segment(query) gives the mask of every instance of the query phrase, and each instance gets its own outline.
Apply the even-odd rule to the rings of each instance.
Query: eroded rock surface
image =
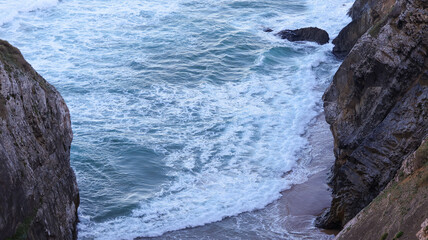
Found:
[[[72,139],[70,116],[68,109],[63,99],[53,86],[46,82],[24,59],[19,51],[8,43],[0,39],[0,239],[76,239],[77,210],[79,203],[79,195],[74,173],[70,166],[70,147]]]
[[[425,141],[422,145],[403,162],[401,167],[394,178],[388,185],[374,200],[346,225],[336,238],[336,240],[384,239],[389,239],[412,240],[417,239],[424,240],[428,239],[428,174],[428,141]]]
[[[396,8],[392,8],[396,0],[384,0],[380,1],[372,0],[358,0],[354,2],[354,3],[348,14],[352,19],[351,23],[341,30],[339,34],[333,41],[334,46],[333,50],[333,54],[340,58],[344,58],[350,51],[361,36],[370,28],[371,28],[376,21],[382,21],[381,17],[388,17],[389,14],[394,15],[400,14],[400,9],[398,4]]]
[[[318,226],[329,228],[339,228],[343,226],[374,199],[392,179],[406,157],[416,149],[428,133],[428,63],[427,59],[428,31],[428,18],[427,1],[419,0],[398,0],[392,4],[390,0],[382,0],[377,3],[385,14],[381,14],[368,30],[356,43],[334,77],[333,81],[323,97],[326,120],[330,125],[335,141],[334,151],[336,158],[330,182],[333,192],[333,199],[331,207],[317,222]],[[350,14],[360,15],[362,10],[353,9]],[[356,1],[362,3],[368,1]]]

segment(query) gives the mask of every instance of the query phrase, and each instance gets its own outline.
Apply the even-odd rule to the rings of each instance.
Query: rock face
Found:
[[[79,195],[74,173],[70,166],[70,147],[72,139],[70,116],[68,109],[63,99],[53,86],[47,83],[24,59],[19,50],[4,41],[0,40],[0,239],[76,239],[77,210],[79,203]]]
[[[394,178],[382,192],[365,208],[353,219],[345,225],[344,230],[340,232],[336,239],[341,240],[382,239],[382,236],[388,236],[384,239],[392,239],[395,237],[401,240],[412,240],[416,239],[425,240],[428,238],[428,217],[427,213],[428,205],[428,141],[424,141],[422,145],[404,161],[401,167]]]
[[[399,7],[394,9],[390,7],[395,4],[395,0],[382,1],[368,0],[357,0],[349,11],[348,15],[352,18],[352,22],[342,29],[338,36],[332,41],[335,46],[333,49],[333,54],[340,58],[344,58],[350,51],[357,41],[368,29],[372,27],[374,22],[378,21],[381,16],[387,15],[389,11],[396,11],[391,14],[399,14]]]
[[[428,133],[428,63],[427,59],[428,43],[428,19],[427,0],[398,0],[393,4],[388,0],[376,1],[385,14],[381,14],[368,30],[355,44],[335,75],[331,84],[323,96],[326,119],[330,125],[335,141],[334,151],[336,158],[330,182],[333,192],[333,201],[330,209],[318,219],[317,225],[326,228],[341,228],[382,191],[395,175],[401,164],[408,155],[416,150]],[[358,15],[370,8],[353,7],[350,15]],[[358,0],[354,6],[367,6],[367,0]]]
[[[315,42],[322,45],[328,43],[329,39],[329,37],[328,33],[324,30],[317,28],[311,27],[307,27],[309,28],[303,28],[295,30],[284,30],[277,33],[276,35],[280,36],[282,39],[286,39],[290,41],[308,41]]]

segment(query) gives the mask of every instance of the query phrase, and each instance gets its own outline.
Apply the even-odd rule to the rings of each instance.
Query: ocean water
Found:
[[[270,27],[276,32],[283,29],[315,26],[326,29],[332,38],[350,21],[346,14],[353,0],[132,0],[30,0],[10,1],[0,0],[0,38],[8,41],[18,47],[35,69],[60,91],[70,109],[74,136],[71,152],[71,163],[76,173],[80,190],[81,204],[79,211],[79,239],[132,239],[136,237],[162,237],[166,232],[171,239],[301,239],[301,235],[291,232],[276,221],[282,221],[273,212],[268,220],[258,216],[259,211],[280,198],[280,193],[295,184],[306,181],[309,174],[323,169],[309,168],[304,156],[308,148],[308,140],[305,134],[313,119],[322,112],[321,97],[340,63],[331,54],[332,44],[320,45],[305,42],[293,43],[278,38],[271,33],[262,32],[264,27]],[[209,230],[184,232],[181,230],[203,225]]]

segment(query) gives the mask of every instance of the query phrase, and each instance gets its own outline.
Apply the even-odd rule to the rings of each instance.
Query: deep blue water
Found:
[[[58,89],[65,99],[71,111],[74,138],[71,153],[71,163],[76,172],[81,195],[79,239],[130,239],[141,236],[159,236],[165,232],[216,222],[226,217],[263,208],[280,197],[280,192],[293,184],[303,182],[311,172],[299,160],[298,155],[307,148],[308,142],[304,135],[308,125],[321,111],[320,99],[339,63],[330,55],[332,44],[322,46],[312,43],[289,43],[261,30],[266,26],[278,31],[287,28],[314,26],[326,29],[333,38],[349,20],[345,14],[352,0],[317,1],[295,0],[200,0],[66,0],[10,1],[0,0],[0,38],[7,40],[19,48],[36,70]],[[273,239],[293,235],[284,228],[277,227],[270,223],[261,223],[258,237]],[[245,239],[247,228],[236,223],[233,228],[237,239]],[[220,235],[207,235],[207,239],[221,239]],[[292,174],[284,178],[282,174],[292,169]]]

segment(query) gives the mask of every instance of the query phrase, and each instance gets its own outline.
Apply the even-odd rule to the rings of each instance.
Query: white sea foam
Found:
[[[60,90],[66,100],[71,112],[75,136],[72,162],[77,173],[82,199],[80,211],[79,239],[130,239],[143,236],[158,236],[166,232],[211,223],[227,217],[261,208],[281,197],[280,192],[297,183],[303,182],[311,172],[299,154],[309,144],[304,134],[308,125],[319,112],[322,89],[331,78],[338,64],[329,54],[332,44],[321,46],[310,43],[289,43],[261,30],[262,25],[276,30],[312,26],[324,28],[334,37],[349,20],[345,14],[352,0],[316,1],[289,1],[306,8],[302,11],[282,13],[278,10],[278,16],[267,18],[256,8],[251,10],[241,1],[219,0],[196,1],[192,0],[163,1],[151,0],[139,1],[113,0],[106,4],[96,1],[62,1],[58,8],[58,16],[50,15],[50,22],[34,22],[29,11],[55,5],[57,1],[29,1],[26,6],[9,4],[10,17],[0,17],[0,23],[7,21],[22,13],[22,23],[32,24],[41,30],[30,35],[20,24],[9,27],[8,31],[0,36],[8,36],[12,42],[16,42],[31,64]],[[143,193],[127,188],[126,180],[144,184],[152,179],[144,178],[128,178],[144,170],[123,156],[125,145],[115,148],[117,142],[123,142],[135,148],[149,149],[154,155],[161,156],[154,164],[165,171],[161,184]],[[140,202],[117,217],[99,220],[103,209],[98,209],[104,196],[109,196],[110,205],[117,207],[127,203],[124,199],[136,199]],[[239,44],[251,46],[240,53],[235,50]],[[241,59],[254,54],[254,62],[249,63]],[[201,79],[185,82],[192,74],[198,75]],[[219,37],[210,40],[211,31]],[[217,82],[211,79],[211,75],[217,76]],[[210,34],[200,36],[206,29]],[[237,37],[241,37],[238,43],[232,41]],[[288,170],[293,170],[291,174],[283,176]],[[197,12],[205,8],[203,15]]]
[[[148,202],[143,202],[138,209],[134,210],[131,216],[120,218],[100,224],[83,223],[81,235],[88,238],[100,236],[104,238],[116,239],[121,237],[129,239],[139,236],[156,236],[165,232],[218,221],[225,217],[260,208],[280,197],[280,191],[290,187],[291,183],[301,182],[305,175],[297,172],[291,182],[289,178],[281,178],[282,174],[295,166],[295,153],[306,144],[306,139],[302,138],[304,127],[317,113],[312,109],[314,100],[299,100],[300,96],[295,96],[283,80],[256,77],[249,82],[238,84],[229,83],[227,87],[213,87],[207,84],[205,89],[186,92],[181,89],[155,91],[160,95],[156,99],[166,98],[162,102],[179,101],[170,109],[166,109],[167,113],[160,113],[160,121],[168,121],[169,114],[183,117],[183,121],[191,121],[192,116],[186,115],[187,109],[200,108],[200,117],[207,120],[206,126],[190,126],[182,132],[171,132],[171,141],[186,144],[185,148],[168,156],[164,162],[174,170],[168,173],[178,179]],[[204,135],[189,140],[188,137],[215,125],[222,124],[223,118],[215,116],[220,113],[216,108],[232,118],[221,136],[214,140]],[[192,170],[197,159],[203,162],[203,170],[195,174]],[[266,103],[266,97],[281,102],[295,102],[285,105],[278,103]],[[300,81],[300,87],[311,89],[311,84]],[[223,162],[229,155],[231,159],[227,162]],[[255,137],[261,139],[256,141],[250,139]],[[181,97],[170,95],[175,92]],[[243,157],[250,156],[249,160]]]
[[[52,7],[58,4],[58,0],[17,0],[13,1],[5,0],[0,0],[0,26],[12,20],[21,13]]]
[[[179,144],[186,144],[185,148],[167,156],[165,162],[172,170],[168,173],[177,179],[148,201],[142,202],[139,208],[133,210],[131,215],[100,223],[94,223],[87,219],[81,221],[81,238],[112,239],[130,239],[140,236],[158,236],[166,232],[200,225],[221,220],[225,217],[262,208],[280,197],[280,192],[294,184],[304,182],[309,172],[304,168],[296,168],[297,153],[306,146],[308,140],[303,137],[306,127],[317,114],[316,105],[321,96],[321,92],[315,92],[314,88],[318,85],[313,70],[326,57],[323,48],[318,48],[315,53],[297,60],[294,66],[301,66],[290,76],[286,76],[285,72],[273,76],[251,75],[248,81],[237,83],[229,83],[225,86],[215,86],[205,84],[197,89],[170,89],[174,86],[164,86],[152,92],[158,96],[150,97],[165,103],[176,102],[157,114],[156,122],[170,121],[172,116],[180,118],[180,122],[191,122],[194,117],[190,113],[197,111],[205,121],[203,125],[188,126],[184,129],[171,128],[168,133],[170,141]],[[218,138],[212,139],[207,135],[194,134],[222,124],[225,116],[229,116],[230,122]],[[135,105],[128,108],[144,111],[153,103],[137,101]],[[192,169],[197,165],[197,161],[201,161],[203,166],[201,171],[195,173]],[[280,177],[291,168],[294,173],[284,178]],[[143,141],[138,136],[133,131],[134,141]],[[106,101],[110,104],[117,95]],[[101,109],[108,106],[97,106]],[[130,126],[132,122],[124,124]]]

